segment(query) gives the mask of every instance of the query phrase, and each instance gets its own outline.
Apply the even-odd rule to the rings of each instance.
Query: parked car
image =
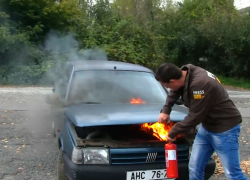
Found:
[[[155,79],[153,71],[145,67],[123,62],[90,60],[92,61],[76,61],[68,62],[61,78],[56,81],[53,91],[47,98],[47,103],[51,104],[51,108],[54,114],[53,119],[54,134],[58,141],[57,180],[139,180],[167,179],[166,174],[166,168],[164,148],[166,135],[155,132],[151,127],[156,124],[161,128],[157,122],[160,111],[164,104],[167,96],[167,90]],[[195,128],[185,135],[181,135],[176,139],[179,179],[188,179],[188,163],[193,141],[196,132]],[[172,124],[182,121],[189,110],[176,104],[173,108],[171,115]],[[215,167],[215,161],[211,158],[206,167],[206,180],[214,173]],[[169,126],[164,129],[169,130]]]

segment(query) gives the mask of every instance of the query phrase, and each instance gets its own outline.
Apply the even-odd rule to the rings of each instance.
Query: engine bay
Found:
[[[130,124],[128,125],[112,125],[106,126],[84,127],[75,127],[75,130],[78,137],[78,143],[82,146],[107,146],[114,147],[135,146],[135,147],[142,146],[155,146],[162,145],[166,143],[167,142],[159,137],[160,136],[155,135],[155,133],[153,129],[150,128],[146,129],[142,127],[146,125],[144,124]],[[175,143],[182,144],[186,144],[188,139],[183,136],[178,136]]]

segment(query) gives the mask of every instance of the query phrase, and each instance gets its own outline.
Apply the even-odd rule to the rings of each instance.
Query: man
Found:
[[[247,179],[241,171],[239,159],[239,148],[238,139],[240,132],[240,123],[243,121],[240,113],[234,104],[229,98],[228,93],[220,83],[219,79],[211,73],[199,67],[189,64],[179,68],[173,64],[169,63],[163,63],[158,69],[156,73],[156,79],[164,86],[171,89],[164,106],[159,117],[158,122],[163,123],[169,123],[169,116],[172,107],[181,95],[184,101],[184,105],[189,108],[189,113],[184,120],[174,125],[169,133],[168,138],[169,141],[174,141],[177,135],[182,134],[201,123],[197,134],[195,138],[189,164],[189,180],[200,180],[204,179],[204,173],[206,164],[214,151],[218,154],[226,175],[229,180],[245,180]]]

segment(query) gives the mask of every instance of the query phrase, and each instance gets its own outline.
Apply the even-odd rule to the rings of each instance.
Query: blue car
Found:
[[[53,127],[53,132],[58,141],[57,180],[146,180],[167,179],[164,145],[167,144],[163,136],[151,128],[145,128],[145,123],[149,126],[157,123],[158,117],[168,95],[168,91],[156,80],[153,72],[149,69],[145,67],[128,63],[112,61],[91,60],[85,61],[73,61],[66,63],[63,70],[54,85],[53,92],[47,98],[47,103],[51,104],[51,109],[53,113],[52,123]],[[177,152],[179,179],[188,179],[188,163],[196,130],[195,128],[187,133],[178,137],[175,143],[177,144]],[[181,106],[179,101],[173,108],[170,118],[173,124],[183,120],[188,113],[188,109]],[[206,167],[206,179],[209,179],[214,172],[215,168],[215,161],[211,158]]]

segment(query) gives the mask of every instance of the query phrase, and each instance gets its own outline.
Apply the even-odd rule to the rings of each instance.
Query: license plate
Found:
[[[154,180],[165,179],[167,178],[166,173],[166,169],[156,169],[158,170],[153,170],[137,171],[127,171],[127,176],[126,180]]]

